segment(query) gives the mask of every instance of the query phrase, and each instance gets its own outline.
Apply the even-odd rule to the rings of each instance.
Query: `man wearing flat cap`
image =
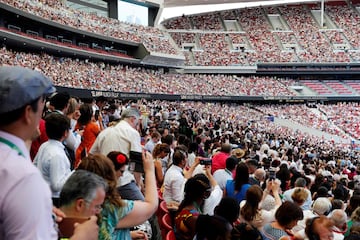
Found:
[[[46,95],[53,93],[55,90],[50,80],[40,73],[32,70],[20,67],[0,66],[0,153],[1,157],[0,162],[0,239],[12,240],[57,239],[57,233],[54,227],[54,222],[52,218],[52,208],[51,193],[49,188],[38,170],[32,163],[25,142],[33,137],[39,123],[44,106],[44,102]]]

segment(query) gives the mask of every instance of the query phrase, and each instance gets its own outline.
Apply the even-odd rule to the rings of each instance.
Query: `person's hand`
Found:
[[[148,239],[146,233],[140,230],[134,230],[136,231],[131,231],[130,234],[131,235],[131,239],[135,240],[140,239],[146,240]]]
[[[74,240],[97,240],[98,238],[98,230],[99,228],[97,224],[97,218],[96,216],[92,216],[90,219],[80,224],[79,223],[75,223],[74,226],[74,233],[72,237],[69,239]]]
[[[209,177],[211,174],[211,165],[205,165],[204,168],[206,176]]]
[[[268,179],[266,182],[266,189],[265,189],[269,194],[272,189],[272,186],[273,180]]]
[[[272,180],[271,189],[273,193],[275,192],[279,192],[281,182],[275,179],[276,180]]]
[[[152,155],[147,151],[144,149],[142,152],[142,156],[143,162],[144,172],[153,171],[154,171],[155,167],[154,168],[154,163]]]
[[[53,207],[52,211],[55,217],[55,221],[57,222],[61,222],[63,218],[67,217],[66,216],[65,213],[62,212],[59,208]]]
[[[195,159],[193,165],[197,166],[198,165],[200,164],[201,157],[195,157]]]
[[[76,133],[80,135],[81,136],[83,136],[84,130],[78,130],[80,129],[76,130]]]
[[[169,201],[171,202],[167,202],[166,205],[169,210],[173,211],[177,211],[180,204],[179,202],[173,201]]]

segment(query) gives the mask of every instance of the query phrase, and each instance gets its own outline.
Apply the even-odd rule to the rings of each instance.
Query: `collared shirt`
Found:
[[[64,140],[64,144],[70,149],[74,151],[75,151],[80,144],[81,142],[81,135],[77,134],[73,132],[73,129],[71,129],[66,139]],[[63,115],[65,114],[63,112],[59,110],[55,110],[53,113],[55,112]]]
[[[144,148],[149,152],[152,153],[153,150],[155,146],[159,143],[161,142],[155,142],[151,139],[145,144]]]
[[[226,185],[227,180],[231,180],[233,179],[232,174],[229,170],[225,169],[219,169],[214,172],[213,176],[221,189],[222,190],[224,190]]]
[[[125,154],[129,157],[130,155],[130,151],[138,152],[142,153],[141,138],[139,132],[134,129],[128,122],[123,120],[113,127],[107,128],[100,133],[94,143],[89,153],[97,153],[95,152],[101,153],[105,155],[112,151],[119,151]]]
[[[100,153],[106,155],[112,151],[119,151],[125,154],[129,157],[130,155],[130,151],[138,152],[142,152],[141,139],[140,134],[126,121],[122,120],[116,125],[112,127],[109,127],[102,131],[97,137],[91,149],[90,148],[90,153]],[[123,175],[118,181],[118,186],[123,186],[135,180],[134,175],[126,170]]]
[[[34,159],[34,163],[40,171],[45,180],[48,184],[52,192],[52,198],[59,198],[61,189],[68,178],[72,173],[70,166],[70,162],[64,150],[64,145],[59,141],[51,139],[41,145],[37,154]]]
[[[304,203],[301,207],[304,210],[309,210],[311,209],[312,201],[311,192],[307,189],[305,189],[308,194],[308,196]],[[283,201],[289,201],[293,202],[293,199],[291,197],[295,189],[295,187],[284,192],[283,197]]]
[[[164,200],[168,203],[172,201],[175,201],[179,203],[183,200],[184,190],[184,185],[186,181],[186,180],[183,175],[183,169],[178,166],[174,165],[172,165],[167,171],[164,178],[164,189],[163,196]]]
[[[49,188],[37,168],[32,163],[27,149],[23,140],[6,132],[0,131],[0,137],[6,139],[16,145],[22,152],[24,156],[19,155],[17,151],[11,148],[6,144],[0,143],[0,152],[1,156],[0,163],[0,240],[16,240],[20,239],[25,240],[46,240],[57,239],[57,234],[54,227],[54,223],[52,217],[52,208],[51,193]]]

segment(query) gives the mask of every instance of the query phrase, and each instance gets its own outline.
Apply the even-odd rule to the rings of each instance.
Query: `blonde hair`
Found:
[[[291,197],[294,202],[300,206],[305,202],[308,197],[308,192],[303,188],[302,188],[298,187],[300,188],[295,188],[293,193],[292,193]]]

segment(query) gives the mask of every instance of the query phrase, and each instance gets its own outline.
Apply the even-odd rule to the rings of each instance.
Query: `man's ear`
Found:
[[[34,113],[34,112],[30,105],[27,105],[24,110],[23,112],[24,122],[25,120],[26,124],[30,124],[33,120],[32,116]]]
[[[70,132],[70,130],[65,130],[63,136],[63,137],[65,140],[68,136]]]
[[[75,207],[77,212],[81,212],[82,210],[83,209],[84,209],[86,203],[84,199],[77,199],[75,202]]]

